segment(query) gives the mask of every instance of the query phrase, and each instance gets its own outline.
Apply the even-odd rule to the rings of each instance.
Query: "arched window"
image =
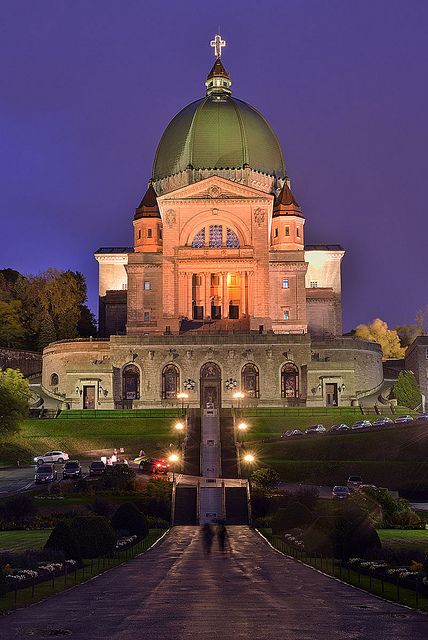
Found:
[[[140,398],[140,373],[138,367],[135,365],[131,364],[126,366],[123,370],[123,377],[122,381],[123,387],[123,398],[126,400],[134,400]]]
[[[179,372],[177,366],[170,364],[165,366],[162,372],[162,399],[172,399],[177,397],[179,386]]]
[[[53,386],[57,386],[59,383],[59,377],[57,373],[52,373],[50,380],[50,385]]]
[[[299,396],[299,374],[297,366],[291,362],[287,362],[282,366],[281,373],[281,397],[289,399],[297,399]]]
[[[208,247],[213,248],[227,247],[228,248],[240,248],[240,242],[237,233],[232,229],[219,224],[212,224],[200,229],[193,238],[191,246],[194,248],[202,248],[207,246],[207,240],[208,242]]]
[[[242,368],[241,375],[241,387],[246,396],[254,398],[259,398],[259,371],[257,367],[252,363],[248,363]]]

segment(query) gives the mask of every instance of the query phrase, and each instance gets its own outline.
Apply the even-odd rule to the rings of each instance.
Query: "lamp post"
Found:
[[[240,392],[242,391],[238,391],[233,394],[233,399],[234,397],[237,401],[237,412],[239,418],[240,416],[241,399],[244,398],[244,393]],[[235,421],[235,416],[234,419]]]
[[[189,398],[189,394],[185,392],[181,392],[177,394],[177,399],[180,399],[181,401],[181,415],[183,418],[184,414],[184,400]]]
[[[238,425],[237,429],[238,429],[239,438],[238,439],[241,444],[243,444],[245,434],[248,429],[248,424],[244,422],[240,422]]]
[[[174,426],[174,429],[178,435],[178,441],[179,447],[181,447],[182,441],[182,435],[185,429],[185,425],[181,422],[177,422]]]
[[[174,453],[168,457],[168,461],[169,461],[172,467],[173,475],[173,485],[175,482],[175,468],[176,464],[179,460],[180,459],[178,455]]]

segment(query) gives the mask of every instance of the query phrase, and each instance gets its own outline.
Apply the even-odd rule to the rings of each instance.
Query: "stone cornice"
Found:
[[[100,263],[103,262],[109,263],[128,264],[128,254],[94,254],[95,259]]]

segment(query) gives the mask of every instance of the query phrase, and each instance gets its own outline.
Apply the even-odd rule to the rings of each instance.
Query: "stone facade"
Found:
[[[408,348],[405,355],[405,369],[413,372],[420,388],[421,393],[427,400],[428,396],[428,336],[418,336]],[[424,406],[426,406],[426,399],[424,402]]]
[[[63,408],[84,409],[85,387],[93,387],[95,400],[93,408],[152,407],[178,404],[176,393],[186,388],[190,406],[199,406],[199,377],[202,366],[211,361],[221,368],[222,406],[230,406],[234,403],[233,394],[239,389],[245,393],[245,403],[257,406],[336,406],[348,406],[360,396],[382,384],[382,361],[380,348],[376,344],[349,338],[312,342],[309,335],[269,335],[219,335],[213,340],[211,336],[198,335],[166,336],[112,336],[110,340],[82,340],[54,343],[43,351],[43,389],[63,402]],[[124,374],[129,366],[138,372],[138,397],[127,398],[124,387]],[[176,387],[165,393],[163,375],[170,364],[177,373]],[[252,365],[258,373],[257,384],[249,389],[243,373],[246,365]],[[287,369],[296,370],[295,385],[284,386]]]

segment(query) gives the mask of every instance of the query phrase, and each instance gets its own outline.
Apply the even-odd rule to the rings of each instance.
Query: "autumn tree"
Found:
[[[388,329],[387,323],[378,318],[368,325],[361,324],[356,327],[355,337],[365,340],[376,342],[381,345],[383,357],[387,359],[401,358],[404,357],[405,349],[401,346],[399,337],[397,331],[392,329]]]

